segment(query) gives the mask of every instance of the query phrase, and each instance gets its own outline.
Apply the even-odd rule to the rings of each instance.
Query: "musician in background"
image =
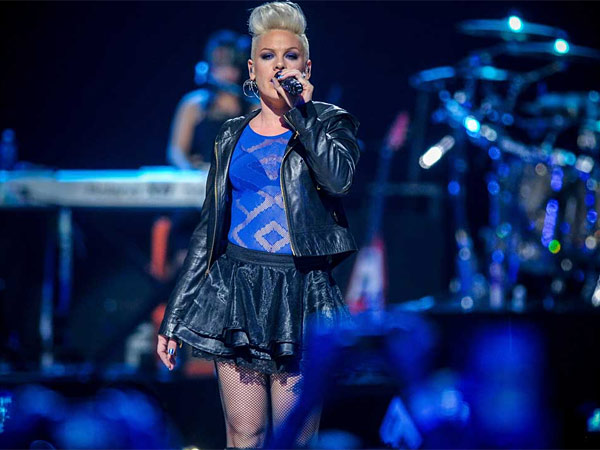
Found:
[[[200,169],[208,170],[210,163],[215,137],[222,124],[229,118],[243,115],[260,106],[258,99],[243,95],[240,78],[246,69],[247,56],[250,50],[251,41],[249,37],[230,30],[218,30],[210,36],[204,52],[204,60],[197,63],[195,71],[195,80],[199,88],[184,95],[177,106],[173,119],[167,153],[168,162],[181,170]],[[200,218],[198,210],[180,210],[173,215],[169,244],[169,256],[172,273],[177,272],[186,255],[190,237]]]

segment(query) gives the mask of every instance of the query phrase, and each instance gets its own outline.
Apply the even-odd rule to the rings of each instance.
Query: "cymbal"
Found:
[[[451,66],[440,66],[429,69],[426,69],[416,73],[409,78],[409,82],[413,87],[423,89],[431,88],[436,89],[435,85],[443,81],[455,78],[457,74],[455,68]]]
[[[512,56],[520,56],[551,60],[570,60],[589,61],[600,60],[600,51],[595,49],[581,46],[572,45],[565,41],[558,40],[550,42],[529,42],[523,43],[511,42],[507,42],[501,46],[499,53],[501,53]]]
[[[566,38],[567,34],[564,30],[553,27],[535,23],[527,22],[515,16],[504,19],[474,19],[460,22],[457,25],[458,30],[464,34],[481,37],[485,37],[500,38],[509,41],[517,41],[554,38]]]
[[[556,131],[570,127],[579,122],[575,118],[560,114],[553,114],[551,115],[543,115],[535,117],[519,117],[515,119],[515,125],[516,127],[529,132],[537,132],[552,129]]]
[[[462,72],[463,76],[467,77],[468,76],[476,78],[481,80],[492,81],[505,81],[509,80],[517,75],[517,72],[512,71],[488,65],[484,66],[471,68],[465,68]]]
[[[440,66],[418,72],[410,77],[409,81],[412,86],[418,89],[436,89],[439,83],[447,80],[471,78],[488,81],[506,81],[516,76],[516,72],[488,65],[472,67],[459,63],[457,66]]]
[[[534,115],[539,115],[561,113],[572,115],[584,110],[589,103],[598,103],[600,99],[600,94],[596,91],[588,92],[573,92],[549,93],[539,96],[535,101],[527,103],[523,105],[523,111],[527,112]]]

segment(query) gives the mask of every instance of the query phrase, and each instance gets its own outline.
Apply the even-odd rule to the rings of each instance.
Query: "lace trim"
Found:
[[[266,374],[295,373],[304,372],[307,362],[303,359],[288,357],[281,358],[277,361],[273,360],[268,360],[257,358],[251,356],[239,355],[227,356],[217,355],[192,347],[192,356],[206,360],[224,362],[260,372]]]

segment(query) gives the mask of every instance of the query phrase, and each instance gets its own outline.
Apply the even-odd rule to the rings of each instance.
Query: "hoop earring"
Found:
[[[246,80],[245,80],[242,86],[242,89],[245,96],[250,97],[253,95],[257,98],[260,99],[258,91],[258,87],[256,81],[254,80],[248,79]],[[246,88],[247,88],[251,91],[252,95],[250,95],[246,93]]]

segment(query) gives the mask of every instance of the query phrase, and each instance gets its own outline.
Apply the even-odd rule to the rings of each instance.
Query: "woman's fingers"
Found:
[[[174,367],[176,363],[177,346],[177,342],[175,340],[169,339],[167,350],[168,355],[171,366],[169,368],[171,371]]]
[[[157,348],[157,352],[161,360],[165,366],[171,370],[175,367],[176,361],[177,346],[177,342],[173,339],[169,339],[159,334]]]
[[[305,79],[304,78],[303,73],[296,69],[285,69],[280,72],[279,80],[281,80],[290,77],[290,76],[295,77],[299,80]]]
[[[271,80],[271,82],[276,90],[279,94],[286,102],[291,109],[293,107],[293,103],[291,98],[291,94],[290,94],[286,91],[285,91],[275,76]]]
[[[271,81],[279,94],[285,99],[287,104],[292,108],[298,104],[307,102],[311,100],[314,87],[305,77],[303,73],[296,69],[284,69],[279,72],[279,77],[273,77]],[[291,95],[281,87],[280,81],[290,77],[294,77],[303,85],[303,92],[296,96]]]
[[[164,364],[168,369],[170,365],[167,352],[166,348],[167,350],[166,339],[164,343],[162,343],[159,337],[159,342],[157,348],[157,353],[159,356],[163,364]]]

